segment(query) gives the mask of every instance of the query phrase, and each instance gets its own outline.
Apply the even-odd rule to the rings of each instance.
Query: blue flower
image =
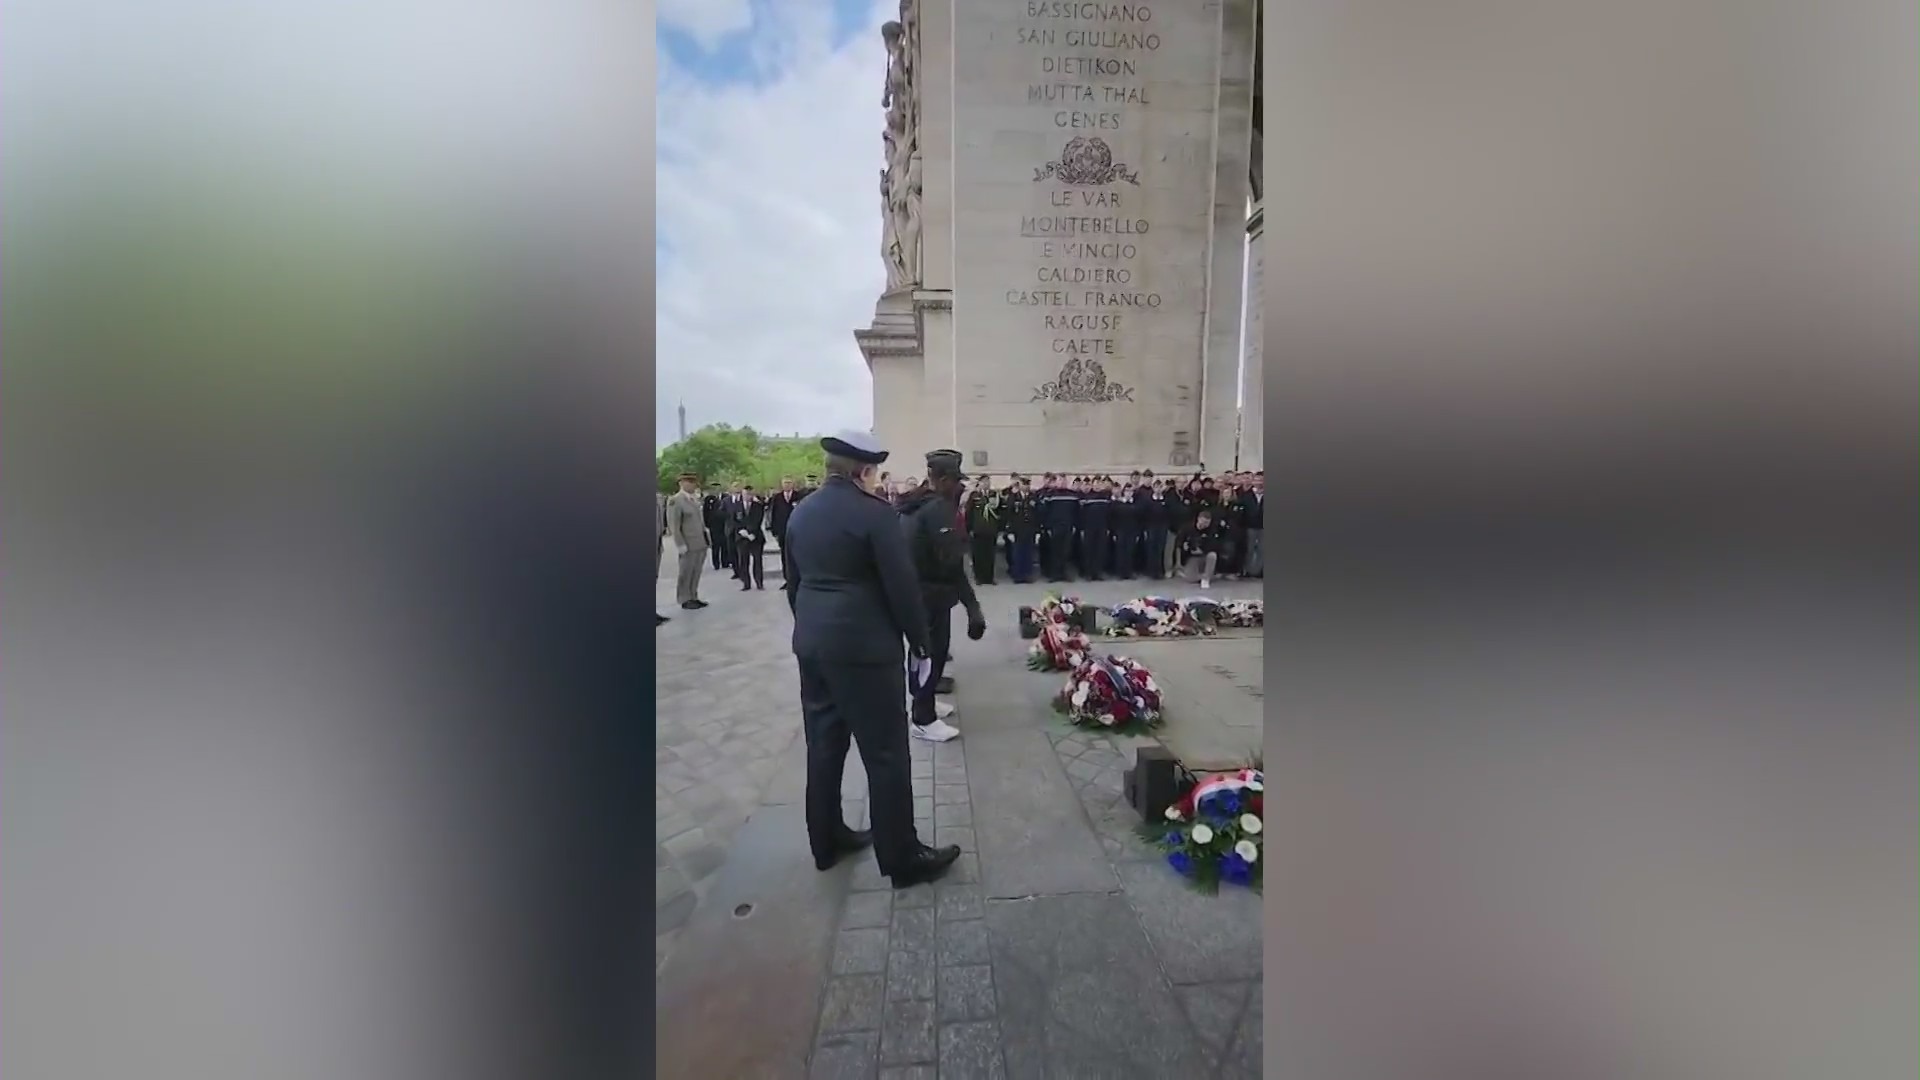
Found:
[[[1237,854],[1228,854],[1222,862],[1222,878],[1232,884],[1243,885],[1249,883],[1251,876],[1251,866]]]
[[[1238,814],[1240,805],[1237,793],[1233,792],[1224,792],[1217,798],[1217,810],[1222,814],[1230,817]]]
[[[1181,845],[1185,843],[1185,836],[1182,832],[1175,830],[1167,833],[1163,839],[1164,843],[1171,845]]]
[[[1183,876],[1191,874],[1192,869],[1192,861],[1185,851],[1175,851],[1167,854],[1167,861],[1171,867]]]

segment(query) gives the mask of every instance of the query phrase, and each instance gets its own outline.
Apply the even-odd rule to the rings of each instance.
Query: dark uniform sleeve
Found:
[[[920,592],[918,576],[914,568],[908,546],[907,530],[918,525],[912,517],[904,517],[897,526],[893,520],[883,520],[871,529],[869,536],[881,582],[889,606],[909,645],[923,655],[929,651],[929,619]]]
[[[802,579],[802,569],[790,546],[791,532],[789,528],[780,539],[783,580],[783,588],[789,604],[790,613],[797,617],[797,597]]]

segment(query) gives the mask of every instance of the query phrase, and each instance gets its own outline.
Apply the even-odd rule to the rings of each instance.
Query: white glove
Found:
[[[751,539],[751,535],[749,531],[743,529],[738,532],[739,537],[745,539]]]
[[[686,543],[676,543],[676,550],[678,555],[686,555],[690,549]]]

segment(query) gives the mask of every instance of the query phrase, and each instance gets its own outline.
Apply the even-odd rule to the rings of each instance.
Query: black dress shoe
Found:
[[[934,881],[943,875],[957,860],[961,853],[959,845],[949,845],[938,849],[922,845],[919,851],[907,861],[907,865],[890,875],[892,886],[897,889]]]
[[[691,609],[702,609],[710,605],[709,602],[697,599],[690,602]]]
[[[846,829],[834,841],[834,851],[824,856],[817,851],[814,855],[817,869],[823,872],[832,868],[840,856],[857,852],[870,847],[872,842],[871,831]]]
[[[936,694],[947,695],[951,695],[954,691],[954,682],[952,677],[943,675],[936,683],[935,690]]]
[[[680,607],[684,610],[697,610],[700,605],[694,601],[689,601],[681,604]]]
[[[746,592],[747,591],[752,591],[752,586],[749,584],[743,583],[740,591]]]
[[[664,615],[656,614],[656,626],[661,625],[671,620],[670,618]]]

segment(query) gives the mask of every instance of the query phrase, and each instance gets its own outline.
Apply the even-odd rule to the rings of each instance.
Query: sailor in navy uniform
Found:
[[[795,506],[786,526],[787,559],[785,589],[794,618],[792,648],[798,661],[807,752],[806,817],[810,844],[818,869],[829,869],[840,856],[872,844],[880,871],[898,888],[934,879],[948,870],[961,854],[958,845],[935,849],[921,842],[915,831],[907,726],[907,661],[929,658],[929,621],[899,515],[876,493],[878,467],[889,456],[868,433],[848,432],[821,440],[828,475],[823,485]],[[872,832],[855,831],[844,822],[840,788],[849,744],[857,745],[868,780]]]

